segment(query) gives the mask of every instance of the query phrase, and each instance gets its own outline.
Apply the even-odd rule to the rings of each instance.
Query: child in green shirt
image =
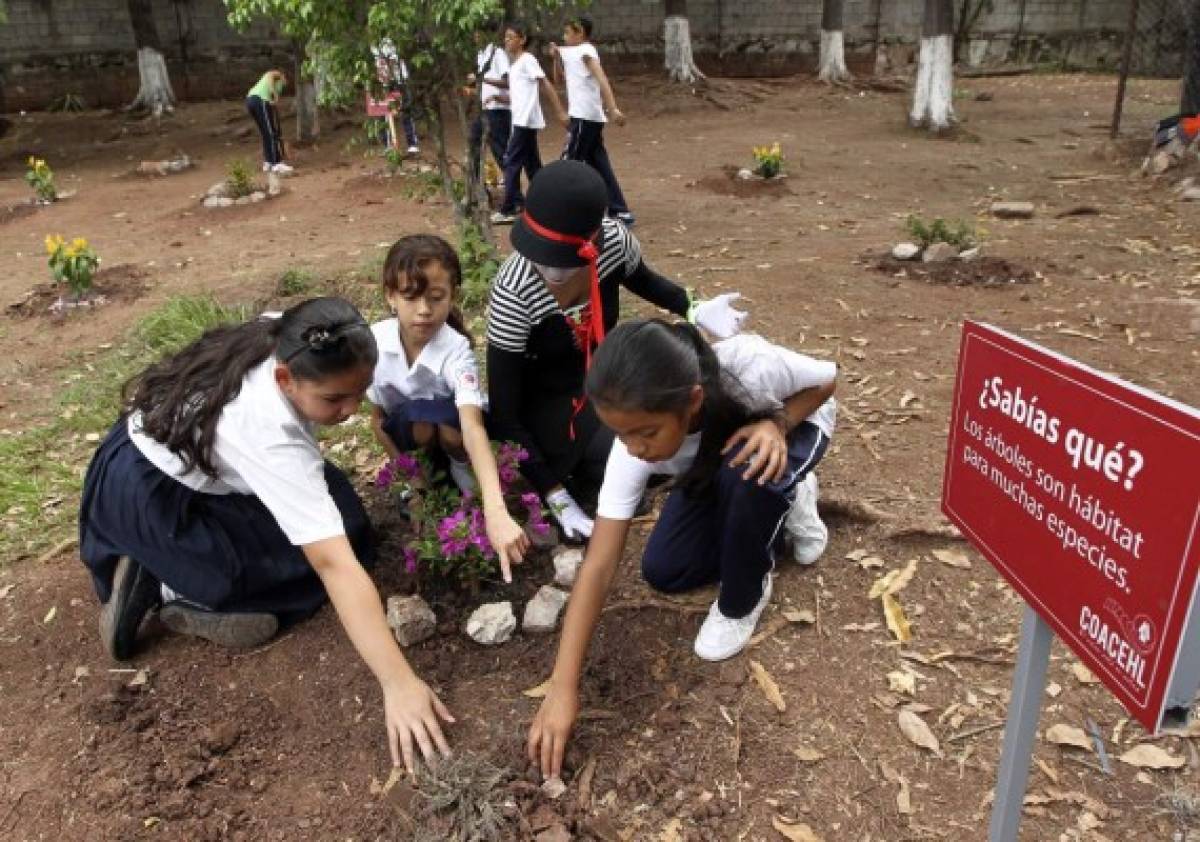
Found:
[[[254,120],[262,138],[263,148],[263,171],[285,175],[293,172],[293,167],[283,162],[284,148],[276,104],[282,94],[287,82],[286,76],[279,70],[270,70],[264,74],[248,93],[246,101],[247,109]]]

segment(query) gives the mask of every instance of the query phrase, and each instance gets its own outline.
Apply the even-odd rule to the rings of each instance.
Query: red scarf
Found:
[[[522,212],[523,223],[532,231],[545,239],[578,247],[576,253],[579,257],[587,261],[590,273],[589,302],[588,312],[577,324],[568,319],[576,338],[585,355],[585,372],[590,368],[592,352],[605,338],[602,300],[600,292],[598,266],[599,251],[591,238],[561,233],[545,227],[536,222],[527,212]],[[572,401],[573,409],[569,432],[571,440],[575,439],[574,420],[586,403],[586,395],[582,395]]]

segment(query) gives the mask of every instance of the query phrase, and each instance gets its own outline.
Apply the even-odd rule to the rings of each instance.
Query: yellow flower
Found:
[[[79,237],[72,240],[71,247],[72,251],[77,253],[85,250],[89,247],[86,238]]]
[[[35,168],[37,163],[36,159],[32,156],[28,157],[27,165],[31,168]]]
[[[54,234],[56,235],[48,235],[45,239],[45,244],[48,254],[53,255],[63,246],[64,240],[60,235]]]

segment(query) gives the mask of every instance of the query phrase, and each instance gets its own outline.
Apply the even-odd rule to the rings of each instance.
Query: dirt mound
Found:
[[[92,289],[78,305],[72,305],[84,309],[98,307],[110,303],[130,303],[142,297],[149,288],[147,281],[149,274],[133,264],[120,264],[98,271],[94,278]],[[64,296],[64,287],[50,282],[35,285],[20,299],[6,306],[5,311],[11,317],[57,319],[62,317],[63,311],[53,306]]]
[[[706,176],[697,181],[688,183],[687,187],[699,187],[712,193],[723,196],[729,196],[741,199],[764,198],[777,199],[794,194],[784,177],[765,179],[757,177],[747,179],[738,177],[739,167],[725,164],[722,176]]]
[[[954,260],[930,263],[899,260],[887,254],[873,258],[872,266],[876,271],[900,278],[910,277],[936,284],[964,286],[1002,286],[1032,283],[1038,279],[1036,271],[1003,258],[983,256],[970,260]]]

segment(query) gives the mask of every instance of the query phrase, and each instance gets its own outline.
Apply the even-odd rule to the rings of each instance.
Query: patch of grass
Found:
[[[905,221],[904,228],[917,244],[924,248],[936,242],[945,242],[961,249],[973,247],[978,241],[977,233],[973,224],[963,220],[948,221],[940,217],[934,218],[930,223],[916,215],[911,215]]]
[[[254,181],[254,172],[247,160],[238,158],[231,161],[227,164],[226,184],[229,197],[235,199],[248,196],[256,190],[256,185]]]
[[[282,297],[294,297],[308,294],[314,285],[316,279],[312,272],[297,268],[289,268],[282,273],[275,287],[275,295]]]
[[[37,553],[62,541],[76,529],[78,498],[86,466],[99,441],[117,417],[120,407],[120,390],[125,381],[153,361],[189,343],[210,327],[247,318],[245,309],[225,307],[209,297],[174,298],[139,322],[119,346],[92,358],[81,357],[52,413],[42,424],[20,432],[0,432],[0,564]]]

